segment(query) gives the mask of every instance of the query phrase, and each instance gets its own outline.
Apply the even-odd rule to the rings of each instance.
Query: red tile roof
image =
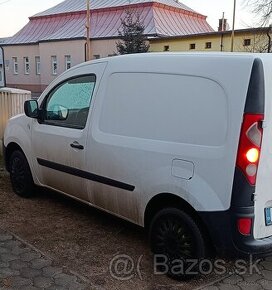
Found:
[[[173,0],[161,0],[159,1],[130,1],[133,2],[141,2],[141,3],[130,5],[133,10],[139,14],[145,25],[145,34],[148,36],[173,36],[212,32],[213,30],[207,22],[206,17],[193,11],[189,8],[185,10],[184,5]],[[31,17],[29,23],[13,37],[4,44],[8,45],[17,44],[27,44],[36,43],[44,41],[49,41],[83,38],[86,36],[85,21],[86,23],[86,11],[70,11],[74,6],[68,6],[66,10],[60,9],[57,4],[55,8]],[[121,19],[124,17],[127,6],[122,5],[118,7],[102,7],[97,5],[98,8],[91,11],[91,38],[109,38],[118,37],[118,30],[121,24]],[[96,2],[92,1],[90,3],[96,3],[109,2],[113,3],[126,2],[122,0],[108,1],[97,0]],[[85,0],[75,1],[67,0],[62,3],[71,4],[75,2],[85,2]],[[166,1],[168,3],[173,2],[177,4],[172,6],[166,5]],[[55,14],[58,10],[59,14]]]

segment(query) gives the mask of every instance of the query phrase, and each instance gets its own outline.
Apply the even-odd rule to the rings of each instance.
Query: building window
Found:
[[[100,55],[94,55],[94,57],[93,55],[94,59],[100,59]]]
[[[10,60],[5,60],[5,70],[8,71],[9,71],[10,65]]]
[[[196,48],[196,44],[195,43],[191,43],[193,44],[190,44],[190,50],[192,50]]]
[[[40,71],[40,65],[41,65],[40,61],[40,57],[38,56],[36,56],[35,59],[36,73],[36,75],[40,75],[41,74]]]
[[[165,52],[169,51],[170,47],[171,46],[167,45],[165,47],[164,45],[164,50]]]
[[[51,56],[51,65],[52,73],[53,75],[57,75],[57,71],[58,67],[57,62],[57,56]]]
[[[251,39],[244,39],[244,46],[250,46],[251,44]]]
[[[65,70],[67,70],[71,68],[71,56],[70,55],[66,55],[65,58]]]
[[[210,42],[206,42],[205,47],[207,49],[211,49],[212,47],[212,43]]]
[[[29,75],[30,71],[30,66],[29,57],[24,57],[24,73],[27,75]]]
[[[17,57],[13,57],[12,59],[13,65],[13,74],[17,75],[18,73],[18,58]]]

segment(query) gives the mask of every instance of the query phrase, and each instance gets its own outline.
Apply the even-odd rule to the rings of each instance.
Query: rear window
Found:
[[[109,79],[100,122],[100,130],[106,133],[115,135],[148,139],[171,142],[205,145],[212,145],[216,146],[224,144],[227,132],[227,99],[221,86],[217,83],[209,79],[191,76],[148,73],[116,73],[111,75]]]

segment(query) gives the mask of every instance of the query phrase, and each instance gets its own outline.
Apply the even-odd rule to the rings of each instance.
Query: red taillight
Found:
[[[258,167],[262,141],[263,129],[261,128],[261,124],[264,119],[264,114],[245,114],[242,126],[239,146],[237,160],[237,165],[242,171],[251,185],[256,185],[256,179]]]
[[[237,223],[238,231],[243,235],[250,235],[251,232],[252,220],[251,218],[241,218],[239,219],[238,219]]]

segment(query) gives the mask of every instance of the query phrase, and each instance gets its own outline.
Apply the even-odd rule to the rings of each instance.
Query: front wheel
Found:
[[[151,249],[155,256],[154,259],[155,267],[158,271],[162,272],[175,279],[182,280],[195,276],[198,272],[197,267],[202,259],[207,255],[206,241],[197,223],[193,220],[191,216],[181,210],[174,208],[167,208],[158,212],[153,219],[150,226],[149,237]]]
[[[18,196],[26,198],[33,196],[35,187],[30,169],[29,165],[25,156],[21,151],[14,151],[11,155],[9,162],[10,173],[10,177],[13,190]]]

